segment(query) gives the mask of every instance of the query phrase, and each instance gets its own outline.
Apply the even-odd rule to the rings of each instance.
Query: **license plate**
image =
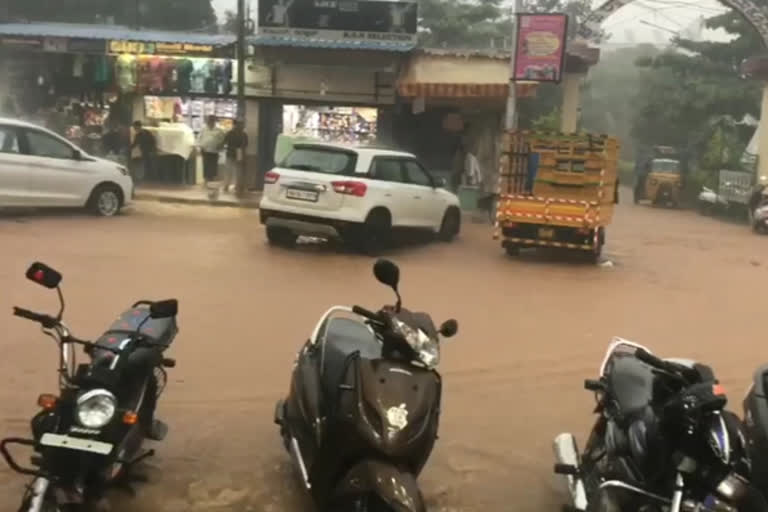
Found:
[[[42,436],[40,443],[45,446],[61,448],[105,455],[109,455],[113,448],[112,444],[92,440],[70,437],[69,436],[47,433]]]
[[[313,202],[317,202],[319,196],[318,192],[310,191],[295,189],[286,189],[286,198],[292,199]]]
[[[554,238],[554,229],[552,228],[539,228],[538,232],[539,236],[539,238],[546,239],[550,239]]]

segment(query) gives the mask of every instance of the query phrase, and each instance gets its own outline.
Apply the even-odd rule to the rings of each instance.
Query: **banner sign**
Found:
[[[560,82],[564,65],[568,18],[566,14],[517,14],[517,47],[514,60],[512,77],[515,81]]]
[[[185,56],[212,56],[221,54],[222,58],[227,50],[209,45],[205,45],[185,43],[172,43],[111,40],[108,46],[108,53],[117,54],[125,53],[139,55],[162,55]]]
[[[10,37],[4,37],[0,39],[0,46],[6,47],[21,48],[40,50],[43,46],[43,42],[41,38]]]
[[[104,54],[107,48],[106,41],[103,39],[68,39],[68,51],[72,53],[85,53]]]
[[[259,5],[259,34],[291,38],[308,39],[359,40],[416,42],[418,5],[416,1],[350,0],[260,0]]]

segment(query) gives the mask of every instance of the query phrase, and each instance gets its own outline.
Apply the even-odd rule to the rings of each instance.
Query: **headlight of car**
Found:
[[[102,389],[97,389],[86,392],[78,398],[76,408],[76,417],[81,426],[88,428],[101,428],[108,424],[112,419],[114,415],[116,407],[116,400],[113,394],[106,390]]]
[[[440,354],[439,344],[437,339],[432,339],[420,329],[415,329],[394,317],[393,324],[396,330],[407,342],[418,356],[420,361],[429,369],[433,369],[439,364]]]

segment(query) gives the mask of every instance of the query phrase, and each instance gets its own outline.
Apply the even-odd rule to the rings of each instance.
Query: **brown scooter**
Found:
[[[379,260],[374,267],[374,274],[380,282],[393,288],[397,296],[397,304],[374,313],[358,306],[351,307],[335,306],[324,314],[308,341],[299,353],[293,371],[288,399],[277,402],[275,417],[286,448],[291,455],[302,481],[320,511],[347,512],[425,512],[425,506],[416,480],[428,460],[437,437],[441,398],[441,378],[436,369],[439,359],[439,336],[452,337],[459,328],[455,320],[446,321],[438,331],[428,314],[412,312],[402,308],[398,290],[399,268],[389,260]]]

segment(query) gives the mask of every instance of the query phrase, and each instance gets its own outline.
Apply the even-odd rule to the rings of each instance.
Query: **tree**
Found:
[[[734,140],[729,131],[716,131],[712,121],[726,117],[739,120],[746,114],[759,115],[760,84],[739,78],[739,65],[743,59],[758,54],[763,50],[761,41],[753,27],[737,13],[730,12],[707,20],[706,25],[710,28],[722,28],[734,36],[732,41],[725,43],[676,39],[672,48],[651,59],[645,59],[638,62],[644,69],[641,76],[643,86],[636,98],[637,108],[632,132],[638,143],[644,145],[659,144],[676,145],[698,160],[712,164],[725,162],[715,160],[712,155],[723,154],[722,147],[723,143],[745,145],[748,140]],[[727,160],[731,160],[736,149],[733,147]],[[739,138],[749,138],[748,134],[740,133]]]
[[[50,21],[92,23],[106,20],[111,17],[119,24],[134,26],[180,30],[210,29],[214,31],[216,24],[216,16],[210,0],[55,0],[9,0],[9,18],[14,19],[25,19],[35,21]]]

